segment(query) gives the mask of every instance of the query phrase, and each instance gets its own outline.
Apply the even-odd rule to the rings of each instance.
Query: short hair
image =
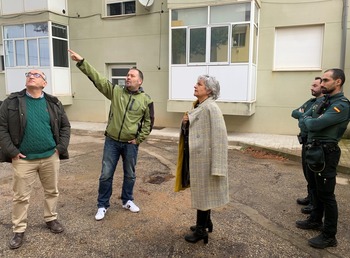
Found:
[[[198,81],[203,79],[206,89],[211,91],[212,92],[208,95],[210,96],[215,100],[219,97],[220,93],[220,85],[218,81],[217,81],[215,77],[207,75],[201,75],[198,77]]]
[[[139,75],[139,76],[143,82],[144,78],[142,71],[140,70],[136,67],[133,67],[128,70],[131,71],[129,70],[134,70],[138,71]]]
[[[319,80],[321,84],[322,81],[322,78],[318,76],[313,79],[315,80]]]
[[[328,71],[332,72],[332,76],[331,76],[333,80],[341,79],[341,83],[340,87],[341,85],[342,87],[345,82],[345,75],[343,70],[341,69],[335,68],[331,68],[333,69],[328,69],[324,72],[330,72]]]

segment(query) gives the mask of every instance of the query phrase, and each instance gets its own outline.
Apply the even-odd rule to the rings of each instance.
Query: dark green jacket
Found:
[[[311,98],[298,108],[292,111],[292,112],[291,116],[296,119],[298,119],[298,120],[304,116],[304,115],[311,107],[322,99],[322,97],[318,97],[320,98]],[[301,136],[306,138],[307,136],[307,131],[305,127],[300,127],[300,134]],[[300,111],[302,108],[303,112]]]
[[[318,140],[322,142],[338,142],[343,135],[346,129],[349,122],[350,112],[350,103],[349,101],[342,92],[329,97],[329,104],[324,110],[321,114],[317,114],[316,110],[317,110],[318,105],[314,105],[309,111],[305,113],[304,117],[301,122],[305,126],[308,131],[308,142],[312,142],[312,140]]]
[[[115,140],[123,142],[127,142],[135,138],[138,145],[139,144],[144,141],[151,132],[154,121],[154,111],[153,102],[149,95],[145,94],[141,86],[138,92],[133,93],[128,91],[126,87],[114,85],[106,78],[102,75],[85,60],[83,60],[77,63],[77,67],[92,81],[95,86],[105,97],[111,101],[109,116],[105,135]]]
[[[19,148],[23,138],[24,131],[26,124],[26,102],[25,104],[26,89],[19,92],[12,93],[8,98],[4,100],[0,108],[0,147],[1,145],[0,154],[0,162],[11,162],[11,159],[20,153]],[[69,159],[68,148],[70,137],[70,124],[63,107],[60,101],[55,97],[44,92],[44,96],[46,100],[50,119],[51,130],[55,141],[57,145],[56,148],[59,153],[60,159]]]

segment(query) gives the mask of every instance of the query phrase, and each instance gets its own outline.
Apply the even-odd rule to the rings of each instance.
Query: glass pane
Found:
[[[68,57],[67,52],[68,46],[68,42],[64,40],[57,39],[53,39],[53,56],[54,66],[59,67],[68,67]]]
[[[128,68],[112,68],[112,76],[125,76],[125,78],[129,70]]]
[[[172,25],[173,27],[180,26],[184,26],[197,25],[195,26],[203,25],[207,25],[208,23],[207,19],[207,14],[208,10],[206,6],[202,8],[196,8],[186,9],[172,10]]]
[[[26,65],[25,54],[25,47],[24,40],[19,40],[15,41],[15,48],[16,62],[16,66],[24,66]]]
[[[132,2],[125,2],[124,4],[125,10],[125,14],[131,14],[135,13],[135,1],[130,1]]]
[[[224,26],[226,27],[215,27],[211,28],[211,47],[210,58],[210,62],[228,62],[228,26]]]
[[[38,57],[37,40],[35,39],[31,40],[29,40],[27,41],[28,57],[28,64],[30,65],[37,66],[38,64]]]
[[[190,61],[191,63],[196,62],[205,62],[206,60],[206,28],[198,28],[194,29],[190,29]]]
[[[43,39],[39,39],[39,48],[40,62],[40,66],[50,66],[49,48],[49,42],[48,38],[41,38]]]
[[[36,23],[32,24],[27,24],[25,25],[26,37],[37,37],[48,36],[48,24],[46,23]]]
[[[210,24],[226,22],[239,22],[250,21],[250,4],[249,2],[247,3],[243,3],[228,5],[217,6],[211,7],[210,18]]]
[[[67,27],[62,25],[56,24],[52,24],[52,36],[62,38],[67,39]]]
[[[14,65],[14,50],[13,41],[11,40],[12,41],[6,40],[8,41],[4,41],[5,45],[5,50],[4,48],[5,54],[5,66],[8,67],[13,67]]]
[[[232,28],[232,39],[231,58],[231,62],[234,63],[244,62],[248,62],[249,58],[249,25],[244,24],[242,25],[233,25]]]
[[[5,39],[20,38],[24,38],[24,26],[22,25],[13,25],[9,26],[4,26],[4,37]]]
[[[125,81],[125,79],[117,78],[112,78],[112,84],[114,85],[125,86],[126,79]]]
[[[186,64],[186,30],[185,28],[183,29],[173,29],[172,32],[172,64]]]
[[[107,4],[107,15],[110,16],[117,15],[121,15],[122,13],[122,3],[115,3],[111,4]]]

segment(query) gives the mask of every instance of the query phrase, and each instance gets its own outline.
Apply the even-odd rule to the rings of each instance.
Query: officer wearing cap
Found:
[[[337,203],[334,192],[336,184],[336,169],[340,159],[341,151],[338,144],[346,129],[349,122],[350,106],[350,101],[343,95],[342,88],[346,78],[343,70],[334,68],[325,71],[322,77],[321,87],[325,96],[319,104],[312,107],[299,121],[300,126],[305,128],[308,132],[306,152],[306,161],[310,170],[314,171],[314,176],[312,179],[316,185],[315,206],[309,217],[305,220],[296,221],[296,227],[304,229],[322,229],[321,234],[308,240],[310,246],[321,249],[338,245],[335,236],[337,232],[338,210]]]

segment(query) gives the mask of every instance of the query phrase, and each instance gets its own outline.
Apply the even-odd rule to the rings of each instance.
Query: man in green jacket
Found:
[[[135,168],[137,160],[138,150],[139,144],[143,142],[150,133],[152,129],[154,121],[154,107],[152,99],[143,90],[141,86],[143,81],[143,75],[141,71],[136,68],[131,68],[126,77],[126,86],[113,85],[110,81],[98,72],[81,56],[72,50],[68,50],[72,60],[77,62],[77,66],[93,83],[98,90],[107,98],[111,101],[111,104],[107,126],[105,133],[105,140],[101,174],[99,179],[98,200],[98,209],[94,219],[98,220],[102,220],[107,210],[110,206],[110,198],[112,194],[113,176],[120,156],[122,156],[124,176],[121,196],[123,208],[130,210],[132,212],[137,212],[141,209],[134,204],[133,190],[136,178]]]
[[[338,211],[337,202],[335,197],[336,175],[336,169],[340,158],[341,152],[338,143],[347,128],[349,122],[350,112],[350,106],[349,101],[344,95],[342,90],[345,79],[345,73],[340,69],[333,68],[325,71],[322,77],[321,87],[325,96],[319,104],[314,106],[306,113],[300,121],[301,128],[305,127],[308,133],[306,152],[306,162],[310,170],[314,172],[313,180],[316,186],[316,193],[315,197],[314,208],[307,220],[302,220],[296,221],[296,227],[303,229],[322,229],[322,234],[308,240],[310,246],[321,249],[338,245],[335,236],[337,232]]]

